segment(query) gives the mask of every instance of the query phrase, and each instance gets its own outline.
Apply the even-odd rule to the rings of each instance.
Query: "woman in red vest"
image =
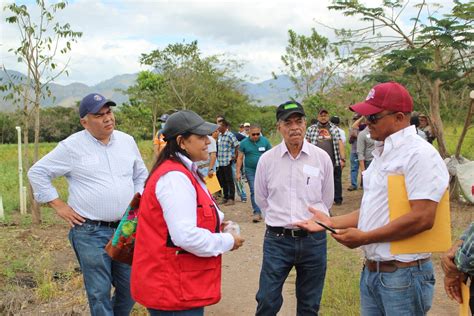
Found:
[[[204,307],[217,303],[221,296],[221,254],[227,251],[234,250],[242,246],[244,240],[238,235],[220,232],[224,215],[218,208],[207,188],[194,162],[208,159],[207,145],[210,143],[207,136],[217,129],[217,125],[206,122],[198,115],[192,111],[184,110],[175,113],[170,116],[163,131],[166,143],[151,171],[142,196],[132,268],[131,285],[132,296],[140,304],[148,308],[150,315],[204,315]]]

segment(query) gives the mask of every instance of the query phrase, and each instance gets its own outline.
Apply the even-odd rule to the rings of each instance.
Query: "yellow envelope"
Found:
[[[460,304],[459,315],[460,316],[469,316],[469,304],[470,294],[468,286],[463,282],[461,282],[461,291],[463,304]]]
[[[421,253],[434,252],[444,252],[451,247],[451,228],[449,198],[449,191],[447,190],[440,201],[437,208],[435,222],[431,229],[402,240],[391,242],[391,254],[397,254]],[[388,177],[388,201],[391,221],[411,211],[406,189],[405,178],[403,175],[392,175]]]
[[[210,177],[206,176],[204,179],[207,187],[210,193],[213,194],[221,190],[221,187],[218,180],[216,175],[212,176],[214,177]]]

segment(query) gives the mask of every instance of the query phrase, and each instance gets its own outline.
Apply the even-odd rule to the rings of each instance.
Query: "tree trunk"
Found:
[[[474,112],[474,99],[471,99],[470,104],[463,129],[459,138],[459,139],[455,153],[455,157],[459,159],[461,151],[462,145],[468,130],[471,124],[471,122]]]
[[[39,141],[40,119],[40,98],[41,94],[39,82],[35,82],[35,98],[34,111],[35,115],[34,144],[34,151],[33,164],[38,161],[39,153]],[[30,201],[32,201],[31,207],[32,217],[32,222],[36,225],[41,224],[42,219],[41,218],[41,212],[39,204],[34,200],[31,190],[30,191]]]
[[[432,122],[432,126],[438,143],[438,150],[443,159],[449,156],[447,151],[446,144],[444,136],[444,130],[443,125],[440,114],[440,90],[441,80],[437,78],[433,83],[431,88],[430,103],[430,114]]]

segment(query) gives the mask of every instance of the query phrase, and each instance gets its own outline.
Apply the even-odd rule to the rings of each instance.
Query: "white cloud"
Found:
[[[77,81],[89,84],[94,84],[118,74],[137,72],[141,69],[138,61],[139,55],[175,42],[198,40],[202,52],[207,55],[226,53],[245,62],[244,73],[257,80],[269,79],[272,71],[278,71],[281,66],[280,57],[284,52],[287,41],[287,32],[290,28],[299,33],[309,34],[311,27],[315,27],[319,33],[330,38],[334,37],[333,31],[316,24],[315,20],[334,27],[355,27],[363,24],[356,18],[345,17],[339,12],[327,10],[330,0],[321,1],[307,0],[296,1],[286,0],[224,0],[220,1],[180,0],[101,1],[77,0],[70,3],[58,17],[61,21],[70,23],[73,30],[80,31],[84,34],[73,47],[70,54],[69,77],[63,76],[57,80],[58,84]],[[16,58],[7,52],[8,48],[18,46],[18,31],[14,26],[5,23],[5,11],[2,15],[0,35],[2,63],[8,68],[24,71],[23,67],[16,62]],[[364,2],[373,6],[377,5],[381,1],[372,0]],[[447,0],[443,0],[446,6],[451,6]],[[67,59],[61,58],[60,62],[65,63]]]

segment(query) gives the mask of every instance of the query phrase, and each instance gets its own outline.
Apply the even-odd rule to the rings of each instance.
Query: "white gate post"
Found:
[[[23,175],[22,160],[21,139],[21,127],[16,125],[16,129],[18,133],[18,159],[19,163],[18,167],[19,175],[19,190],[20,214],[25,215],[26,213],[26,209],[24,192],[23,185]]]

